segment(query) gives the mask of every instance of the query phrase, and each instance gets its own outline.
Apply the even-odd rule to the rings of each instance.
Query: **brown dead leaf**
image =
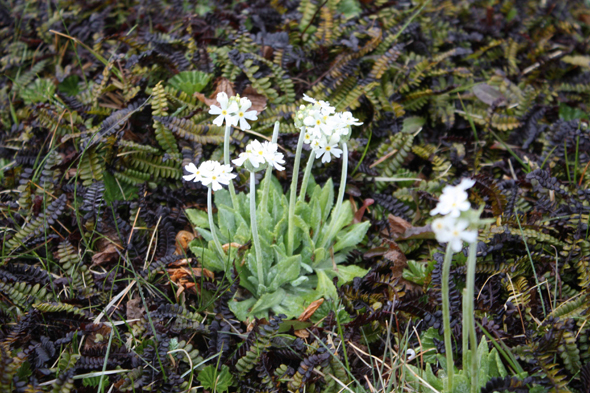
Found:
[[[121,243],[119,239],[117,231],[113,228],[109,226],[104,229],[102,233],[103,236],[96,241],[96,247],[98,252],[92,256],[92,261],[93,265],[99,265],[107,263],[116,262],[119,257],[119,253],[117,252],[117,248],[122,249]]]
[[[325,299],[321,298],[311,303],[306,309],[298,318],[299,321],[303,322],[308,320],[323,303]]]
[[[84,342],[84,347],[86,351],[92,350],[96,348],[105,348],[108,343],[112,328],[104,323],[100,323],[96,324],[89,324],[85,326],[84,331],[86,338]]]
[[[207,98],[204,94],[197,92],[193,95],[200,101],[204,103],[208,106],[214,105],[218,106],[220,105],[216,98],[218,93],[225,92],[230,97],[236,95],[235,91],[231,82],[225,78],[219,78],[216,89],[211,96],[211,98]],[[248,85],[241,94],[242,97],[247,97],[252,103],[251,110],[255,110],[258,114],[265,109],[267,100],[266,97],[258,93],[255,89]]]
[[[141,298],[138,296],[126,302],[126,316],[128,320],[136,319],[140,319],[144,313],[145,309],[143,307],[139,307],[142,305]]]
[[[116,262],[119,257],[119,255],[117,251],[117,247],[113,244],[109,243],[102,251],[97,253],[92,256],[92,265],[100,265],[113,262]]]
[[[204,276],[205,277],[212,279],[214,278],[214,273],[204,268],[192,268],[192,273],[190,269],[183,267],[179,267],[181,268],[167,269],[167,271],[171,280],[177,283],[181,279],[185,278],[200,277]]]
[[[394,264],[391,268],[393,277],[397,278],[399,284],[405,285],[406,291],[411,291],[421,287],[414,283],[403,278],[403,270],[408,266],[406,257],[397,244],[393,241],[389,241],[390,248],[383,256]]]
[[[295,330],[294,333],[295,336],[303,339],[307,339],[310,335],[309,331],[306,329],[301,329],[299,330]]]
[[[388,218],[389,229],[382,230],[381,235],[385,238],[391,237],[392,240],[426,239],[432,239],[434,236],[430,225],[419,227],[415,227],[410,223],[404,219],[390,214]]]
[[[233,242],[231,243],[227,243],[223,245],[222,244],[222,249],[227,252],[230,247],[239,249],[240,247],[241,249],[242,245],[238,243]]]
[[[363,201],[363,205],[354,213],[354,217],[353,222],[354,224],[362,222],[362,219],[364,214],[368,207],[374,203],[373,199],[368,198]]]
[[[177,233],[176,238],[176,247],[175,254],[177,255],[181,255],[185,254],[188,249],[189,244],[195,237],[195,235],[191,232],[190,232],[182,230]]]
[[[252,86],[247,86],[244,90],[242,94],[243,97],[247,97],[252,103],[251,110],[256,110],[258,114],[262,112],[265,109],[267,101],[266,97],[258,93]]]

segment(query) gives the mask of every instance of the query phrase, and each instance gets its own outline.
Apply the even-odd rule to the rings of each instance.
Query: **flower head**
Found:
[[[318,158],[322,157],[322,163],[330,162],[332,156],[338,158],[342,155],[343,150],[338,147],[338,139],[340,138],[333,137],[328,140],[325,136],[319,141],[319,147],[316,152]]]
[[[234,126],[237,122],[233,115],[238,111],[238,103],[233,99],[229,98],[225,92],[218,93],[216,98],[220,105],[220,107],[212,104],[208,113],[214,115],[218,115],[213,121],[214,124],[218,126],[222,126],[224,121],[225,121],[227,125]]]
[[[460,219],[450,216],[435,219],[432,223],[432,228],[438,242],[441,243],[449,243],[453,252],[460,252],[463,246],[463,241],[471,243],[475,242],[477,238],[477,231],[473,230],[468,230],[469,222],[466,220]]]
[[[276,143],[268,142],[263,142],[263,148],[265,152],[264,156],[267,163],[271,165],[276,169],[282,171],[286,168],[281,164],[285,164],[284,155],[278,152],[278,146]]]
[[[248,110],[252,105],[251,101],[245,97],[241,97],[239,100],[239,104],[232,118],[235,125],[239,123],[240,129],[247,130],[251,128],[247,120],[251,120],[252,121],[257,120],[256,112],[255,110],[249,111]]]
[[[447,186],[443,189],[443,193],[439,199],[439,203],[437,204],[436,208],[431,211],[431,215],[439,214],[446,215],[453,217],[459,217],[462,211],[466,211],[470,209],[471,206],[468,200],[468,195],[466,190],[475,184],[474,180],[464,178],[458,186]]]
[[[204,186],[210,186],[215,191],[220,190],[223,185],[228,185],[230,181],[236,177],[236,174],[232,173],[232,168],[228,165],[223,165],[216,161],[204,161],[198,168],[192,163],[188,164],[185,168],[189,174],[182,177],[187,181],[201,182]]]
[[[278,170],[282,170],[286,169],[281,164],[285,163],[283,154],[277,152],[278,145],[275,143],[267,142],[261,143],[256,140],[252,140],[247,146],[245,152],[241,153],[238,158],[232,161],[236,166],[241,166],[248,162],[253,168],[258,169],[261,164],[268,164],[273,166]]]

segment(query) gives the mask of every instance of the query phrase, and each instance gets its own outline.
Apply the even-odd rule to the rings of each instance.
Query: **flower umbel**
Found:
[[[247,146],[245,152],[241,153],[238,158],[231,161],[238,166],[242,166],[248,161],[255,169],[259,168],[261,164],[268,164],[275,167],[276,169],[281,171],[285,169],[281,164],[285,163],[283,154],[277,152],[278,145],[275,143],[267,142],[261,143],[256,140],[252,140]]]
[[[215,191],[220,190],[223,185],[228,185],[230,181],[236,177],[236,174],[232,173],[232,168],[228,165],[223,165],[216,161],[204,161],[198,168],[192,163],[188,164],[184,169],[190,174],[183,176],[184,180],[189,181],[201,182],[204,186],[210,186]]]
[[[237,121],[233,115],[237,112],[239,108],[238,104],[235,99],[229,98],[225,92],[218,93],[216,98],[220,105],[220,107],[212,104],[208,113],[214,115],[218,115],[213,121],[214,124],[218,126],[222,126],[224,121],[230,126],[236,125]]]
[[[430,212],[431,215],[439,214],[444,215],[449,215],[452,217],[459,217],[462,211],[466,211],[470,209],[471,206],[468,200],[468,195],[466,190],[474,185],[476,182],[470,179],[464,178],[458,186],[446,186],[443,190],[443,192],[435,209]]]
[[[463,241],[470,243],[476,242],[477,236],[477,231],[473,230],[468,230],[469,224],[468,220],[458,219],[449,215],[443,218],[438,218],[433,221],[432,228],[438,242],[441,243],[449,243],[453,252],[459,252],[463,247]]]

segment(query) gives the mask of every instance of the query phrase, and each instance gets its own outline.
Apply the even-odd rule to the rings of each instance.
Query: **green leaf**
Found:
[[[353,18],[359,15],[363,11],[358,0],[343,0],[339,2],[337,7],[338,11],[342,13],[345,17],[347,19]]]
[[[250,309],[254,304],[256,302],[256,298],[252,297],[241,301],[231,301],[227,303],[230,309],[239,320],[244,321],[247,319]],[[242,285],[246,280],[241,280],[240,284]]]
[[[104,196],[106,202],[111,203],[114,201],[131,200],[137,198],[138,192],[138,188],[134,186],[124,182],[117,182],[116,178],[111,174],[107,170],[103,174],[103,179],[105,187]]]
[[[250,314],[255,316],[260,313],[269,309],[281,303],[285,297],[286,293],[283,289],[280,288],[276,291],[271,293],[267,293],[263,295],[259,298],[251,309]]]
[[[338,298],[337,294],[337,290],[332,281],[328,276],[323,270],[316,270],[318,281],[315,293],[314,292],[313,298],[317,299],[322,298],[335,300]]]
[[[338,266],[337,270],[332,270],[339,279],[338,285],[342,285],[350,282],[357,277],[361,277],[365,276],[368,272],[368,270],[355,265],[351,265],[347,266]]]
[[[423,285],[428,274],[427,271],[427,265],[424,263],[420,263],[413,260],[407,260],[408,268],[403,270],[403,278],[409,281],[411,281],[419,285]]]
[[[402,131],[403,133],[412,134],[416,133],[416,132],[422,128],[426,121],[424,118],[416,116],[409,116],[411,117],[406,117],[403,122]]]
[[[272,277],[269,287],[270,290],[276,290],[285,284],[285,283],[293,281],[299,277],[301,268],[301,255],[296,255],[286,258],[282,258],[277,264],[270,269],[269,276]]]
[[[233,377],[231,374],[228,366],[224,365],[221,366],[221,371],[218,370],[216,365],[210,364],[200,371],[197,378],[205,390],[211,390],[209,391],[223,393],[228,391],[230,386],[233,384]]]
[[[186,93],[191,96],[196,92],[201,92],[204,87],[208,84],[212,77],[211,75],[200,71],[183,71],[168,80],[168,84],[172,87],[179,91],[182,91]]]
[[[201,210],[197,209],[186,209],[185,213],[191,223],[195,227],[209,229],[209,224],[208,217],[207,213]]]
[[[343,236],[338,240],[334,247],[334,252],[337,252],[343,249],[355,246],[362,241],[370,225],[369,221],[364,222],[352,225],[350,230]]]
[[[215,252],[208,248],[201,247],[195,246],[190,245],[189,247],[196,257],[200,258],[202,264],[206,269],[217,272],[220,271],[224,271],[226,265],[219,258]]]
[[[58,84],[58,90],[61,92],[71,96],[76,96],[79,92],[79,88],[78,84],[81,79],[76,75],[71,75],[66,77],[62,82]]]
[[[56,87],[50,79],[37,79],[25,88],[20,91],[20,97],[24,100],[25,104],[29,105],[33,103],[44,102],[51,100],[56,89]]]
[[[322,222],[326,222],[327,219],[334,203],[334,189],[331,177],[326,183],[319,195],[319,201],[322,212]]]

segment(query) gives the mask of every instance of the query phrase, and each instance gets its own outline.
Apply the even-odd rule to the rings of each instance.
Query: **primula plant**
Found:
[[[229,278],[234,270],[241,285],[248,292],[230,302],[230,307],[237,317],[243,320],[250,316],[267,317],[270,311],[292,317],[302,313],[308,304],[321,298],[335,300],[338,294],[332,280],[337,276],[339,284],[350,282],[353,278],[365,275],[367,271],[357,266],[343,266],[347,253],[360,243],[369,228],[370,222],[353,224],[353,212],[349,201],[343,202],[348,163],[347,141],[353,125],[361,125],[350,112],[338,113],[326,102],[303,97],[310,104],[301,106],[295,117],[295,125],[301,130],[292,169],[294,174],[288,194],[284,194],[278,182],[272,175],[273,170],[284,171],[284,155],[278,151],[277,138],[280,124],[275,124],[272,141],[252,140],[232,163],[249,171],[250,182],[249,193],[236,193],[232,184],[233,175],[229,163],[229,138],[231,127],[237,125],[244,130],[251,128],[246,120],[256,120],[256,114],[248,111],[251,105],[247,97],[230,97],[220,92],[217,97],[220,106],[212,105],[209,113],[217,116],[214,121],[219,127],[225,122],[224,164],[205,161],[198,169],[193,163],[187,166],[185,180],[199,181],[209,187],[207,213],[197,210],[188,210],[187,214],[203,238],[192,241],[191,249],[207,269],[226,272]],[[333,157],[342,159],[342,170],[338,194],[334,196],[334,187],[331,179],[322,187],[316,184],[308,191],[308,185],[313,183],[311,169],[316,158],[321,158],[322,163],[330,163]],[[309,144],[311,148],[300,191],[297,195],[300,162],[304,144]],[[255,172],[266,171],[260,186],[256,187]],[[216,218],[213,213],[211,191],[215,191]],[[229,186],[229,192],[222,188],[222,184]]]

